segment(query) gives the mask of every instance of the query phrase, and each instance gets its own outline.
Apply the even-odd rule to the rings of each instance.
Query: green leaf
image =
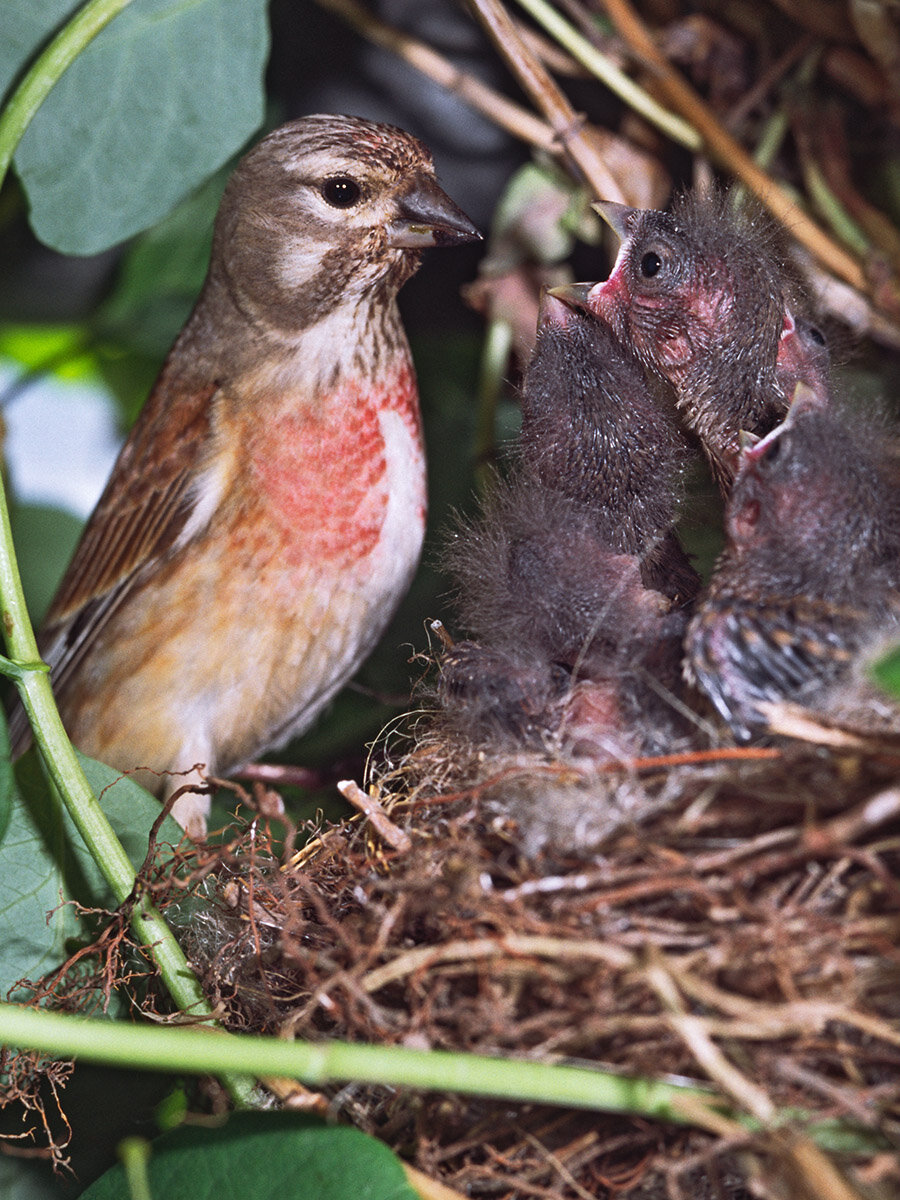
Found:
[[[21,978],[35,980],[65,960],[67,940],[86,936],[88,927],[66,900],[75,899],[90,907],[115,908],[114,899],[76,829],[57,797],[49,791],[35,753],[33,749],[16,764],[18,791],[14,796],[8,828],[0,848],[0,926],[5,930],[0,965],[0,998]],[[100,796],[101,803],[136,868],[141,866],[147,853],[149,829],[159,813],[159,804],[143,788],[106,765],[81,757],[81,762],[90,783]],[[162,827],[161,840],[176,842],[182,837],[180,827],[169,818]]]
[[[61,77],[24,135],[14,160],[31,206],[31,223],[39,239],[69,254],[94,254],[156,223],[193,189],[232,156],[261,124],[264,111],[263,72],[269,47],[265,0],[135,0],[105,28]],[[4,22],[4,33],[21,49],[39,23],[25,11],[32,6],[20,3]]]
[[[23,0],[5,4],[3,14],[3,36],[0,40],[0,96],[4,95],[29,62],[67,16],[71,16],[82,5],[80,0],[43,0],[38,4]]]
[[[555,166],[529,162],[512,176],[497,206],[492,223],[489,246],[491,271],[509,271],[528,259],[543,264],[556,264],[572,254],[576,238],[595,244],[599,241],[601,225],[598,217],[592,212],[587,194],[575,185],[567,175]]]
[[[294,1200],[416,1200],[416,1194],[407,1182],[400,1163],[385,1146],[354,1128],[327,1127],[312,1119],[292,1113],[236,1113],[218,1129],[186,1125],[153,1141],[148,1180],[154,1200],[283,1200],[287,1194]],[[79,1200],[122,1200],[128,1193],[123,1167],[115,1167],[86,1189]]]
[[[123,261],[115,288],[98,312],[95,325],[100,335],[141,353],[162,359],[188,316],[204,280],[208,264],[214,219],[229,171],[218,172],[160,223],[136,239]]]
[[[32,620],[37,624],[48,608],[65,568],[72,556],[84,523],[72,514],[51,506],[16,502],[11,505],[10,517],[19,568]]]
[[[7,724],[2,712],[0,712],[0,844],[1,846],[11,819],[13,805],[16,795],[16,782],[11,759],[9,738]]]
[[[896,696],[900,696],[900,647],[895,647],[873,665],[872,673],[877,683],[888,692]]]

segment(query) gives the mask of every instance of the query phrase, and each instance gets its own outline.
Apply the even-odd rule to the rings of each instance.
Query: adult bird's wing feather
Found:
[[[126,597],[142,569],[160,559],[175,544],[193,509],[192,487],[209,433],[215,384],[173,398],[164,376],[157,384],[118,459],[104,491],[86,527],[48,613],[39,640],[41,652],[51,668],[55,694],[62,695],[87,649]],[[31,734],[23,710],[18,706],[11,716],[10,735],[14,757],[26,748]]]

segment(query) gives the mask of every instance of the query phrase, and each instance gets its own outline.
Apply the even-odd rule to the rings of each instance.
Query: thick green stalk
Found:
[[[118,1155],[124,1167],[131,1200],[152,1200],[152,1193],[148,1176],[148,1166],[151,1154],[151,1147],[148,1140],[136,1136],[123,1138],[118,1147]]]
[[[61,722],[52,692],[46,665],[40,662],[33,629],[28,615],[15,556],[4,489],[0,487],[0,602],[4,636],[13,661],[8,666],[0,660],[0,670],[14,678],[27,713],[48,775],[118,903],[123,904],[132,893],[136,879],[134,868],[87,780]],[[212,1010],[175,937],[154,905],[143,895],[136,896],[132,913],[132,926],[141,943],[147,947],[176,1006],[198,1017],[212,1019]],[[235,1078],[229,1072],[227,1083],[237,1102],[250,1104],[253,1089],[248,1081]]]
[[[225,1036],[206,1029],[128,1025],[0,1004],[0,1044],[98,1063],[142,1069],[220,1075],[233,1070],[251,1075],[295,1078],[315,1088],[349,1081],[465,1094],[618,1113],[704,1127],[725,1119],[753,1132],[764,1127],[755,1116],[730,1107],[719,1095],[700,1087],[678,1085],[645,1078],[630,1078],[593,1069],[463,1053],[365,1045],[328,1041],[314,1044],[239,1034]],[[862,1154],[890,1148],[882,1133],[837,1119],[813,1120],[808,1112],[785,1108],[777,1111],[772,1125],[798,1124],[817,1146],[840,1153]]]
[[[684,1123],[692,1119],[679,1109],[679,1099],[685,1097],[706,1107],[718,1105],[715,1095],[703,1089],[678,1086],[649,1079],[631,1079],[594,1070],[462,1053],[342,1043],[334,1041],[313,1044],[246,1035],[215,1036],[210,1031],[106,1022],[0,1004],[0,1043],[93,1062],[145,1069],[213,1074],[236,1071],[253,1075],[296,1078],[314,1087],[349,1081],[462,1093],[604,1111],[631,1113]]]
[[[493,453],[496,447],[496,411],[501,382],[505,376],[513,343],[513,328],[507,321],[495,317],[489,324],[480,363],[478,394],[478,414],[475,438],[475,461],[476,481],[480,492],[484,492],[492,473],[493,465]]]

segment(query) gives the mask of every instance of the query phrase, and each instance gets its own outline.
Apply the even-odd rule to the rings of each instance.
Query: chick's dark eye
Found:
[[[656,276],[662,267],[663,261],[659,254],[653,251],[649,251],[642,256],[639,263],[640,271],[643,277],[648,279]]]
[[[782,453],[783,445],[786,435],[782,434],[771,441],[762,454],[761,461],[768,465],[772,465],[778,460]]]
[[[321,192],[327,203],[336,208],[349,208],[356,204],[361,197],[362,193],[360,186],[352,178],[345,176],[335,176],[325,180],[322,185]]]
[[[816,344],[824,347],[826,344],[826,339],[824,334],[821,330],[814,326],[810,326],[808,331],[811,342],[812,341]]]

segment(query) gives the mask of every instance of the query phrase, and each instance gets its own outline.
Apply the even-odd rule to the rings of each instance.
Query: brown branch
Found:
[[[337,15],[368,40],[390,51],[484,115],[511,134],[533,146],[555,153],[559,150],[552,128],[528,110],[512,101],[473,76],[460,70],[425,43],[381,21],[354,0],[316,0],[321,7]]]
[[[400,1161],[410,1186],[418,1193],[422,1200],[465,1200],[464,1194],[450,1188],[406,1163]]]
[[[833,819],[820,830],[822,836],[828,838],[836,845],[847,845],[900,816],[900,788],[890,787],[871,796],[863,803]]]
[[[603,764],[603,769],[609,771],[624,768],[633,771],[641,771],[688,765],[698,766],[718,762],[778,761],[783,757],[782,751],[776,748],[762,747],[724,747],[715,749],[691,751],[637,758],[621,763]]]
[[[616,970],[627,970],[636,968],[637,960],[633,953],[615,944],[592,939],[521,935],[504,935],[499,937],[445,942],[440,945],[419,947],[404,953],[362,977],[361,984],[365,992],[373,993],[386,985],[428,968],[443,964],[505,958],[544,958],[554,960],[574,958],[579,962],[597,962],[605,964]]]
[[[828,269],[861,291],[866,291],[866,277],[856,258],[826,234],[755,162],[749,153],[725,128],[703,100],[661,53],[629,0],[603,0],[604,8],[622,36],[645,66],[653,72],[659,88],[676,111],[697,129],[711,158],[737,177],[789,231],[794,238],[809,249]]]
[[[644,972],[646,981],[657,995],[668,1017],[672,1029],[679,1036],[709,1077],[740,1107],[754,1116],[763,1125],[771,1125],[777,1113],[776,1106],[766,1091],[735,1066],[710,1037],[703,1018],[688,1012],[665,957],[657,952]]]
[[[337,787],[344,798],[364,815],[372,827],[387,844],[400,853],[408,853],[412,848],[412,842],[408,834],[389,819],[377,798],[365,792],[352,780],[339,781]]]
[[[802,60],[811,48],[812,40],[809,35],[805,35],[789,47],[763,72],[752,86],[744,93],[739,101],[728,113],[727,124],[729,129],[736,131],[747,118],[765,99],[795,65]]]
[[[516,25],[517,32],[527,46],[547,68],[559,75],[570,78],[583,79],[591,78],[590,73],[565,50],[549,37],[519,21]]]
[[[599,198],[623,197],[622,188],[606,166],[601,155],[582,132],[584,118],[576,113],[550,75],[522,39],[500,0],[470,0],[470,5],[524,91],[546,118],[563,150],[578,174]]]
[[[589,180],[597,199],[613,199],[636,207],[649,207],[656,203],[655,195],[662,189],[660,177],[664,174],[655,159],[607,129],[587,124],[568,105],[566,109],[568,123],[558,132],[529,110],[517,104],[468,73],[459,69],[425,43],[379,20],[355,0],[317,0],[320,6],[338,16],[369,41],[388,50],[513,136],[557,158],[567,158],[569,170],[582,171],[573,159],[572,147],[578,142],[583,168],[591,172]],[[536,62],[547,57],[548,41],[517,26],[518,33],[524,38],[525,55]],[[565,58],[568,73],[569,56],[559,51],[560,64]]]

